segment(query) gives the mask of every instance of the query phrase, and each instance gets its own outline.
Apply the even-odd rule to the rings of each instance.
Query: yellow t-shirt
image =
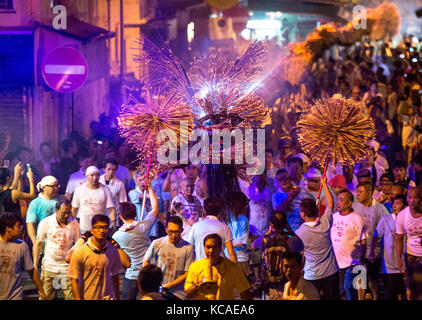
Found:
[[[217,282],[219,288],[215,294],[205,294],[199,293],[195,300],[235,300],[233,288],[234,289],[235,287],[240,294],[250,288],[250,285],[246,277],[238,264],[235,263],[224,257],[220,264],[212,267],[213,280]],[[188,273],[184,288],[186,291],[195,284],[200,285],[204,280],[209,278],[210,271],[209,270],[209,263],[207,258],[203,258],[191,264]]]

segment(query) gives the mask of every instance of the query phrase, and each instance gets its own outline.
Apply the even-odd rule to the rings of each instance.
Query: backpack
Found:
[[[282,268],[282,257],[285,252],[289,249],[288,241],[289,237],[288,233],[281,231],[276,231],[264,236],[262,241],[262,258],[265,264],[265,267],[269,282],[272,283],[282,283],[285,279]]]

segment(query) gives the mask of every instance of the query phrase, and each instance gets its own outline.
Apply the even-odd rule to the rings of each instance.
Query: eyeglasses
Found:
[[[98,230],[105,230],[105,231],[109,230],[109,227],[107,226],[94,226],[93,229]]]
[[[170,230],[166,233],[171,234],[180,234],[183,232],[181,231],[174,231]]]
[[[46,186],[55,189],[53,188],[58,188],[56,189],[60,188],[60,185],[47,185]]]

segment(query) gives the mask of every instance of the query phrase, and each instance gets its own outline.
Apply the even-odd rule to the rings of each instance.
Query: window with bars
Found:
[[[15,12],[15,0],[0,0],[0,12],[9,12],[7,11]]]

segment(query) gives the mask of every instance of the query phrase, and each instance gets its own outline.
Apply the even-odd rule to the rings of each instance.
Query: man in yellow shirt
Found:
[[[235,287],[240,294],[241,299],[248,300],[252,300],[252,296],[249,290],[250,286],[249,282],[240,268],[239,265],[222,256],[222,238],[217,234],[210,234],[205,237],[204,242],[204,246],[206,257],[194,262],[190,266],[185,284],[185,289],[188,299],[199,300],[235,300],[234,291]]]

